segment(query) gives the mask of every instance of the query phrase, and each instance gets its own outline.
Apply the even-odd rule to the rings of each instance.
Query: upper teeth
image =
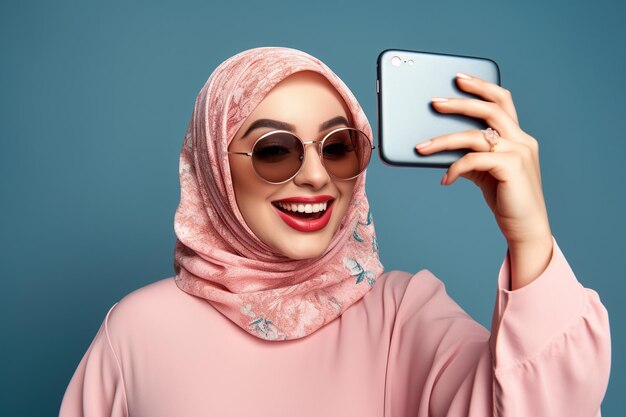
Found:
[[[312,213],[323,211],[327,210],[327,202],[315,204],[301,204],[289,203],[277,202],[276,204],[281,208],[285,210],[297,212]]]

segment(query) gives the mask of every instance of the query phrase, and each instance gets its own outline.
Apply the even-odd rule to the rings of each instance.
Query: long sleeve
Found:
[[[447,295],[444,284],[426,269],[412,277],[399,307],[391,341],[387,388],[390,400],[386,406],[386,416],[452,417],[467,416],[530,417],[553,416],[582,417],[599,417],[601,404],[607,386],[610,369],[610,338],[608,314],[595,291],[583,287],[576,278],[553,237],[554,249],[549,265],[539,277],[525,287],[512,291],[508,287],[510,272],[508,251],[500,269],[491,332],[476,322]]]
[[[76,417],[80,416],[99,417],[128,417],[124,381],[117,357],[110,342],[108,331],[108,319],[115,305],[113,305],[107,314],[95,337],[84,355],[70,381],[63,398],[60,409],[59,417]]]
[[[553,237],[554,248],[551,262],[540,277],[526,286],[513,291],[509,290],[510,261],[508,252],[499,274],[497,295],[492,325],[491,349],[494,353],[494,380],[495,416],[600,416],[600,405],[607,387],[610,370],[611,350],[608,314],[595,291],[582,286],[577,280]]]

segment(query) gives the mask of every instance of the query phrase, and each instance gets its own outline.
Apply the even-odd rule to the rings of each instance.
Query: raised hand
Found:
[[[433,106],[438,112],[459,114],[482,119],[499,134],[499,141],[490,152],[491,145],[485,138],[483,131],[475,129],[439,136],[416,146],[418,151],[425,155],[440,151],[466,148],[472,150],[453,163],[442,179],[442,185],[450,185],[460,176],[469,179],[480,188],[508,244],[511,257],[512,277],[512,290],[526,285],[539,276],[550,260],[552,251],[552,235],[542,190],[537,140],[520,128],[511,93],[505,88],[484,80],[459,73],[455,79],[459,88],[485,99],[461,98],[433,98]]]

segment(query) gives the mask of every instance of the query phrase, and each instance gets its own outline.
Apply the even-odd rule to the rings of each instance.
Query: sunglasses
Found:
[[[228,151],[229,154],[245,155],[251,157],[254,170],[261,179],[272,184],[282,184],[294,178],[299,172],[304,162],[305,150],[305,144],[318,144],[320,158],[324,167],[331,176],[340,180],[348,180],[358,177],[365,169],[369,163],[374,147],[369,137],[358,129],[347,127],[341,127],[330,132],[320,141],[302,141],[298,136],[291,132],[283,130],[275,130],[264,134],[255,141],[251,152],[240,152]]]

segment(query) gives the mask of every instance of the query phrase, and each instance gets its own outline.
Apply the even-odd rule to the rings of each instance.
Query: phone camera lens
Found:
[[[401,58],[398,56],[393,56],[391,60],[392,65],[398,67],[396,66],[400,66],[401,62]]]

